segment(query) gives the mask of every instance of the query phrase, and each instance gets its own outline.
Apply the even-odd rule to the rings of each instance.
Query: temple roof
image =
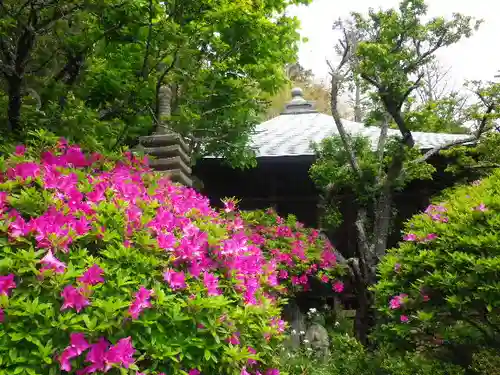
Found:
[[[295,88],[292,92],[292,99],[285,107],[284,111],[278,116],[258,125],[251,140],[251,146],[256,151],[257,157],[269,157],[314,155],[311,144],[320,142],[325,138],[338,135],[338,132],[333,117],[316,111],[313,102],[308,101],[303,98],[302,90]],[[424,150],[430,149],[452,141],[468,137],[468,135],[439,133],[417,132],[413,131],[412,134],[417,146]],[[346,131],[352,135],[359,135],[368,137],[372,142],[374,149],[377,144],[381,128],[373,126],[366,126],[361,123],[343,120]],[[389,136],[399,136],[402,134],[396,129],[388,129]]]

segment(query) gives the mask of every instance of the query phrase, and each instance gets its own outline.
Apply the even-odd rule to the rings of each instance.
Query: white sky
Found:
[[[450,16],[453,12],[457,12],[485,20],[479,30],[469,39],[465,39],[453,46],[440,51],[438,55],[439,60],[444,67],[451,68],[451,83],[458,89],[464,80],[471,79],[491,80],[500,68],[500,0],[426,0],[429,7],[429,16]],[[307,43],[302,44],[299,53],[299,61],[304,68],[311,69],[319,79],[326,79],[328,70],[325,60],[334,58],[333,46],[336,42],[338,37],[332,30],[332,23],[340,17],[345,18],[351,11],[366,12],[370,7],[377,8],[387,8],[397,6],[400,0],[313,0],[312,5],[296,7],[289,10],[290,15],[296,15],[301,21],[301,36],[310,39]]]

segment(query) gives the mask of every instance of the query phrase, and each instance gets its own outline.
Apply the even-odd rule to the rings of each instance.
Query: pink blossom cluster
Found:
[[[408,297],[408,295],[402,293],[391,298],[391,299],[389,303],[389,307],[392,309],[398,309],[402,307]]]
[[[70,336],[70,345],[66,347],[58,358],[62,371],[70,372],[72,368],[70,360],[78,357],[88,350],[85,360],[88,364],[84,369],[76,371],[78,375],[84,375],[99,372],[108,372],[114,365],[128,369],[134,362],[133,356],[136,350],[133,347],[131,337],[121,339],[114,345],[110,345],[108,341],[104,338],[100,338],[97,343],[89,344],[86,339],[84,334],[80,333],[72,333]]]
[[[447,208],[443,205],[435,205],[431,204],[425,209],[424,213],[431,218],[435,222],[447,223],[449,219],[445,214],[447,212]],[[435,233],[429,233],[425,235],[420,236],[414,233],[408,233],[403,236],[403,240],[411,242],[424,243],[437,239],[438,235]]]
[[[336,292],[342,292],[344,287],[342,282],[334,277],[337,264],[334,250],[330,244],[321,240],[317,231],[307,232],[300,223],[289,225],[272,211],[268,211],[270,223],[251,226],[236,209],[236,203],[231,200],[225,201],[225,208],[220,212],[211,208],[208,200],[192,189],[176,185],[167,178],[154,175],[147,166],[147,161],[128,153],[123,159],[110,167],[109,162],[99,154],[86,155],[80,148],[61,140],[55,149],[43,152],[40,160],[31,160],[23,156],[27,150],[23,147],[17,147],[15,158],[7,160],[7,170],[0,178],[0,182],[11,182],[22,188],[38,188],[50,194],[49,207],[41,215],[29,217],[8,204],[13,192],[7,191],[0,192],[0,221],[7,230],[5,234],[12,244],[31,242],[36,249],[42,251],[37,276],[40,282],[55,275],[66,274],[72,250],[80,244],[106,242],[109,232],[100,214],[107,204],[123,214],[123,231],[113,228],[113,242],[118,238],[126,249],[135,248],[139,234],[149,236],[152,249],[169,259],[169,266],[163,270],[163,285],[172,293],[182,293],[190,288],[190,284],[203,285],[206,296],[220,296],[228,285],[240,293],[243,304],[260,305],[267,299],[273,301],[277,293],[286,293],[288,285],[308,290],[310,277],[318,276]],[[62,370],[69,371],[71,366],[70,360],[79,356],[88,350],[85,360],[89,365],[78,373],[106,372],[115,365],[127,368],[132,362],[133,350],[130,337],[111,346],[104,337],[94,344],[89,344],[83,335],[75,333],[70,338],[71,343],[59,357]],[[60,291],[61,310],[72,309],[78,313],[92,305],[92,296],[97,285],[105,283],[105,271],[97,264],[93,264],[77,277],[75,285],[67,285]],[[127,316],[134,320],[139,319],[144,310],[154,308],[151,298],[155,296],[153,290],[142,286],[131,295]],[[7,294],[15,287],[14,274],[0,277],[0,294]],[[219,228],[222,234],[215,244],[202,223]],[[276,334],[284,332],[284,321],[274,317],[270,324]],[[321,259],[310,257],[310,249],[322,246]],[[235,332],[227,339],[232,345],[240,345],[239,335]],[[4,321],[4,310],[0,310],[0,321]]]
[[[439,237],[434,233],[430,233],[424,236],[419,236],[413,233],[408,233],[403,236],[403,241],[416,242],[423,243],[428,242],[434,240]]]
[[[399,295],[396,295],[392,297],[389,301],[389,308],[392,310],[399,310],[406,306],[410,300],[409,296],[408,295],[404,293],[400,293]],[[420,292],[420,296],[422,301],[427,303],[430,299],[430,297],[425,293],[423,289]],[[410,320],[409,319],[408,315],[402,314],[400,316],[400,320],[402,323],[406,323]]]
[[[434,221],[446,223],[448,222],[448,217],[444,216],[444,215],[447,211],[446,207],[442,205],[432,205],[432,204],[428,206],[424,212]]]
[[[16,283],[14,280],[14,274],[8,274],[10,275],[2,276],[0,274],[0,295],[9,296],[11,290],[16,288]],[[4,321],[5,317],[5,315],[4,311],[0,306],[0,323]]]

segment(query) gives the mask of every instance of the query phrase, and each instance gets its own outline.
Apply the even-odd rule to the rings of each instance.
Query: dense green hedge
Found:
[[[383,317],[382,325],[378,333],[385,342],[400,350],[417,349],[470,367],[474,353],[486,348],[500,353],[500,170],[496,170],[489,178],[447,191],[421,214],[415,216],[407,224],[404,239],[397,248],[390,251],[379,266],[380,280],[375,288],[378,309]]]

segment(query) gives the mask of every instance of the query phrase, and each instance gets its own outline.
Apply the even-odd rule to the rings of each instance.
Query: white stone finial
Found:
[[[292,98],[299,97],[303,97],[303,90],[299,87],[294,87],[291,92]]]

